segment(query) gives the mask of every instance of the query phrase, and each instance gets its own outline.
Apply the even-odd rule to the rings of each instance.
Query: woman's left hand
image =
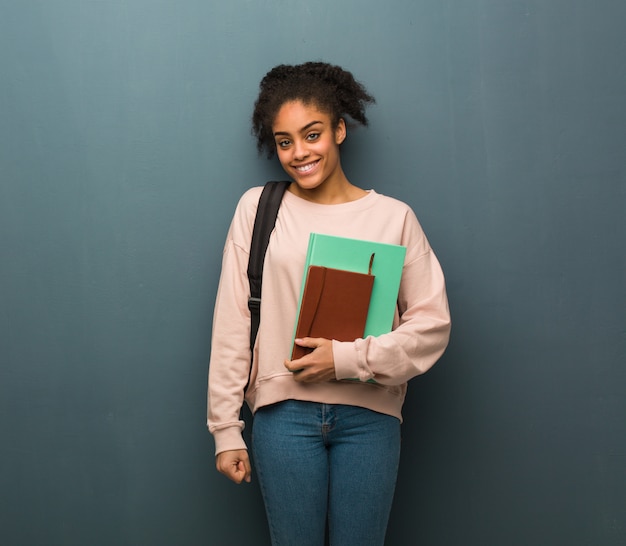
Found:
[[[292,372],[295,380],[301,382],[324,382],[331,381],[336,379],[332,346],[332,341],[324,338],[304,338],[295,340],[297,345],[313,349],[314,350],[298,360],[285,360],[285,367]]]

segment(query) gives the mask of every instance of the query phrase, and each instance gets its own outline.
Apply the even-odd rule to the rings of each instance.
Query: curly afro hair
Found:
[[[351,73],[337,66],[321,62],[309,62],[299,65],[278,65],[267,73],[260,83],[260,92],[255,104],[252,120],[252,133],[256,137],[258,153],[266,152],[269,159],[274,155],[276,148],[272,127],[278,111],[285,102],[299,100],[306,104],[315,104],[317,108],[329,114],[335,128],[341,118],[349,117],[355,122],[364,126],[369,124],[364,112],[367,105],[375,102],[374,97],[367,93],[363,85],[356,80]]]

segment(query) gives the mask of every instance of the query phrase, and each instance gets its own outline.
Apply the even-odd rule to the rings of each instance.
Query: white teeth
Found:
[[[314,168],[317,163],[318,162],[314,162],[309,164],[297,167],[296,168],[297,171],[303,173],[304,173],[308,172]]]

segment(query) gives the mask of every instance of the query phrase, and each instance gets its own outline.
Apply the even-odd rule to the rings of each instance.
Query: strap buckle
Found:
[[[250,311],[260,310],[261,299],[256,297],[249,297],[248,302],[248,307]]]

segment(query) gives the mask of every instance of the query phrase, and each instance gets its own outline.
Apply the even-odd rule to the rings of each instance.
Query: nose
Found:
[[[297,139],[294,143],[294,159],[299,160],[305,159],[310,153],[307,148],[306,144],[303,140]]]

